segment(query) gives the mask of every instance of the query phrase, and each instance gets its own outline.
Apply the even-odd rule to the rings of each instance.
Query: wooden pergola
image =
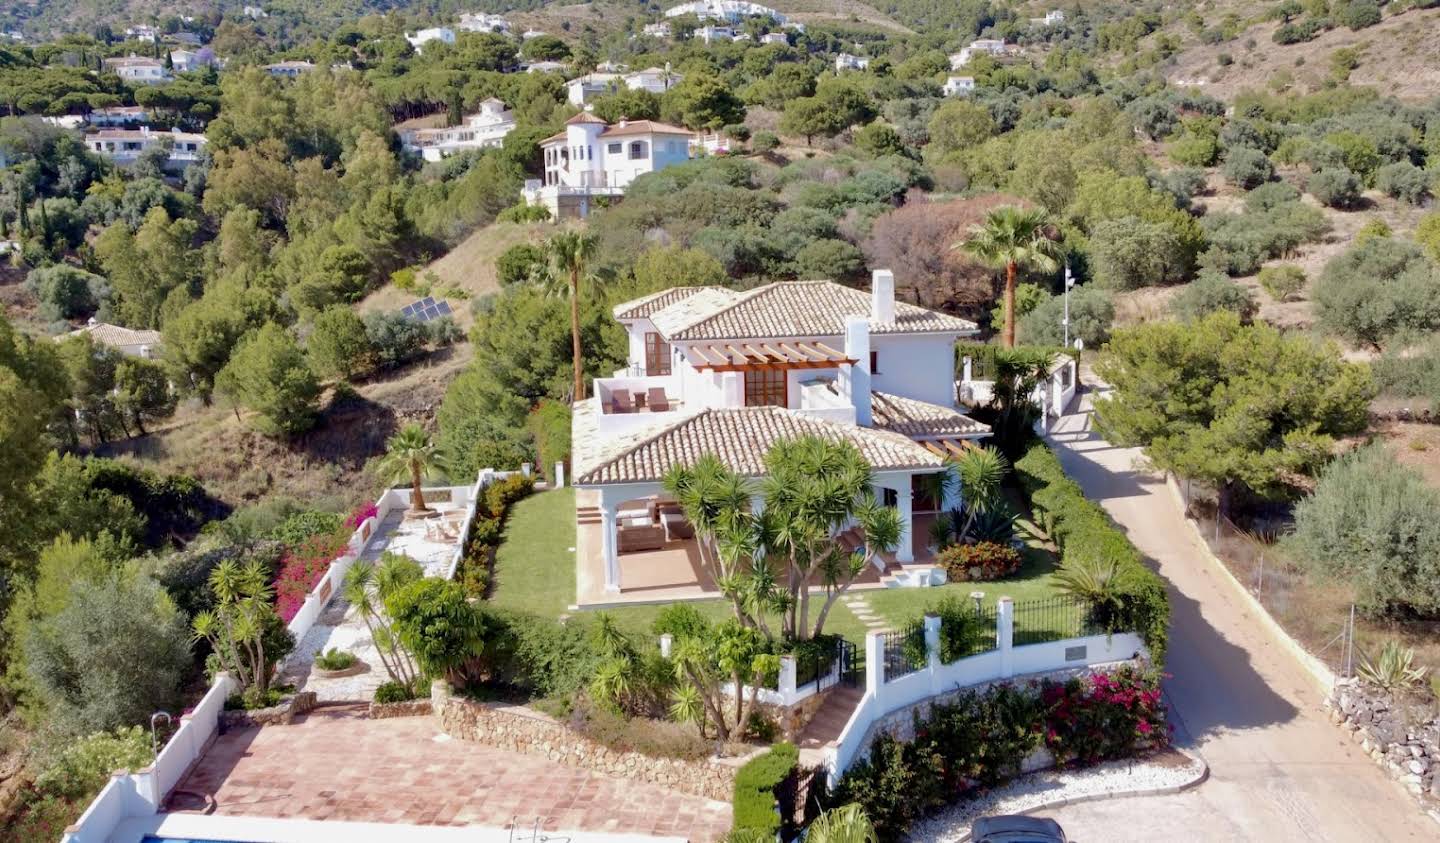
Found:
[[[963,455],[967,450],[977,447],[971,439],[938,439],[921,441],[917,443],[938,456],[945,458],[957,458]]]
[[[860,361],[848,357],[842,352],[822,342],[792,341],[778,342],[758,342],[714,343],[690,346],[690,350],[699,360],[695,369],[722,372],[757,370],[777,370],[835,368],[842,365],[853,365]]]

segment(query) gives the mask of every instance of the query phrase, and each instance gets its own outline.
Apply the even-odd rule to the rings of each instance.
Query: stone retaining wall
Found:
[[[1440,715],[1435,714],[1434,700],[1400,698],[1389,692],[1363,684],[1357,679],[1339,680],[1325,703],[1332,721],[1344,728],[1368,755],[1433,813],[1440,809]]]
[[[615,776],[647,782],[718,801],[730,801],[733,796],[735,777],[739,764],[716,760],[688,760],[652,757],[635,752],[615,751],[575,732],[548,715],[522,706],[477,702],[451,696],[448,689],[437,683],[432,689],[432,707],[441,730],[451,737],[480,743],[506,750],[541,755],[552,761]]]
[[[430,715],[433,710],[431,699],[418,699],[391,703],[377,703],[372,701],[369,706],[368,715],[370,719],[383,719],[399,717]]]
[[[813,718],[835,686],[832,686],[802,699],[793,706],[780,706],[760,703],[759,708],[762,714],[774,722],[783,740],[794,741]]]
[[[302,691],[284,699],[278,704],[269,708],[250,710],[228,710],[220,713],[219,720],[223,728],[242,728],[250,726],[286,725],[292,724],[295,717],[309,712],[316,707],[317,701],[316,693],[312,691]]]

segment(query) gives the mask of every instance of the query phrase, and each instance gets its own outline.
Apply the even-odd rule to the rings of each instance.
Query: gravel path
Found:
[[[942,843],[963,843],[969,840],[971,822],[980,816],[1027,813],[1046,806],[1113,797],[1175,791],[1198,782],[1206,776],[1206,766],[1199,758],[1175,751],[1168,751],[1146,760],[1116,761],[1081,770],[1046,770],[1020,777],[978,798],[963,801],[916,825],[910,833],[909,840]]]

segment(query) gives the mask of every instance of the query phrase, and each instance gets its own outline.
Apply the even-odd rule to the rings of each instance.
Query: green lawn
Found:
[[[564,614],[575,601],[575,534],[574,490],[569,488],[536,494],[516,504],[506,524],[504,539],[497,552],[492,603],[498,606],[553,616]],[[864,597],[874,611],[896,629],[913,620],[947,596],[967,597],[972,591],[985,591],[985,602],[992,605],[1000,596],[1009,596],[1018,602],[1054,596],[1053,574],[1055,558],[1032,523],[1021,520],[1021,536],[1026,540],[1025,565],[1015,577],[1001,581],[956,583],[934,588],[903,588],[850,592]],[[623,628],[642,638],[651,635],[650,625],[663,606],[643,605],[605,610],[617,619]],[[837,603],[827,618],[826,631],[844,636],[863,649],[866,628],[843,603]],[[718,621],[730,616],[730,605],[718,599],[693,603],[704,615]],[[812,594],[811,621],[821,602]]]

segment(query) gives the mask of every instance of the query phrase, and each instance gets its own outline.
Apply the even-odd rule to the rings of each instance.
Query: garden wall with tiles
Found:
[[[448,688],[437,682],[432,688],[432,707],[441,731],[454,738],[471,741],[506,750],[541,755],[552,761],[601,773],[650,783],[718,801],[731,801],[738,763],[716,760],[690,760],[654,757],[635,752],[614,750],[575,732],[550,716],[523,706],[479,702],[451,696]]]

